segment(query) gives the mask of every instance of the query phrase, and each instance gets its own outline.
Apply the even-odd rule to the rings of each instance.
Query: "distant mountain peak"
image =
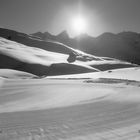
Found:
[[[66,38],[64,39],[69,38],[69,36],[66,30],[63,31],[56,36],[59,38]]]
[[[116,35],[118,35],[122,37],[132,37],[140,35],[140,34],[135,32],[129,31],[123,31],[125,32],[121,32]]]
[[[131,31],[125,31],[118,33],[119,34],[138,34],[138,33]]]
[[[43,33],[39,31],[31,34],[29,35],[31,35],[39,37],[39,35],[40,37]]]
[[[32,35],[36,37],[39,37],[44,40],[49,39],[53,39],[51,38],[55,37],[48,32],[43,32],[45,33],[38,31],[40,32],[37,32],[30,35]]]
[[[49,35],[53,35],[47,31],[42,34]]]
[[[113,37],[117,35],[115,34],[110,32],[106,32],[97,37],[97,38],[100,37],[98,38],[103,38],[106,37],[104,38],[109,37]]]

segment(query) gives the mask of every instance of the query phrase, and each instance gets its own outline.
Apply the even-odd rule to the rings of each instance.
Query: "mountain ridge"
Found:
[[[71,47],[71,48],[78,49],[87,53],[98,56],[112,57],[118,59],[126,61],[140,65],[140,34],[135,32],[128,31],[124,31],[116,34],[108,32],[106,32],[97,37],[93,37],[86,34],[83,34],[79,36],[73,38],[67,37],[60,38],[56,35],[57,36],[53,36],[53,40],[63,43]]]
[[[117,34],[109,33],[105,33],[95,38],[90,36],[86,34],[83,34],[78,37],[72,38],[69,37],[66,31],[64,31],[61,33],[57,35],[52,35],[48,32],[43,32],[45,33],[38,32],[30,35],[12,30],[1,28],[0,29],[0,36],[23,44],[28,46],[35,47],[49,51],[60,53],[69,54],[75,51],[75,49],[81,51],[83,51],[79,53],[78,51],[74,53],[81,56],[77,57],[81,60],[81,59],[85,60],[85,55],[87,55],[86,59],[87,61],[87,57],[92,60],[93,58],[94,60],[93,55],[96,56],[105,57],[109,57],[132,63],[139,64],[140,64],[140,34],[133,32],[122,32]],[[84,56],[80,53],[85,52]],[[90,57],[89,53],[90,54],[92,55]]]

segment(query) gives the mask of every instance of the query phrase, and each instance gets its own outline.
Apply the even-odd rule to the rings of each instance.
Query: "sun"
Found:
[[[85,18],[81,16],[77,16],[77,17],[72,18],[71,23],[71,27],[74,33],[77,34],[81,34],[86,32],[87,30],[87,22]]]

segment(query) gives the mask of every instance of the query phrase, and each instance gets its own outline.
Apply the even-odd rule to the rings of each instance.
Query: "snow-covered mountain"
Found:
[[[107,57],[100,57],[93,55],[85,53],[77,49],[72,48],[59,42],[50,40],[45,41],[38,37],[36,37],[22,33],[6,29],[0,29],[0,36],[2,36],[0,39],[0,61],[1,59],[0,68],[3,69],[11,69],[30,73],[34,75],[41,76],[61,75],[74,74],[102,71],[120,68],[136,67],[137,65],[122,61],[113,58]],[[65,33],[60,35],[61,38],[67,32],[65,32]]]
[[[56,36],[51,35],[51,34],[48,36],[45,36],[45,34],[46,33],[35,34],[31,34],[33,35],[42,39],[43,39],[45,38],[45,40],[50,39],[52,39],[63,43],[73,48],[78,49],[85,52],[95,55],[100,56],[111,57],[122,60],[130,62],[137,64],[140,64],[140,35],[139,33],[131,32],[123,32],[116,34],[110,33],[108,32],[104,33],[97,37],[92,37],[86,34],[83,34],[74,38],[68,38],[68,36],[66,32],[63,32]],[[44,36],[46,37],[42,38],[42,36]],[[59,37],[61,34],[61,38]]]
[[[31,47],[12,41],[2,38],[0,38],[0,58],[1,62],[0,64],[0,68],[5,69],[13,69],[30,73],[40,76],[54,75],[65,74],[80,73],[96,71],[97,70],[89,66],[85,66],[81,64],[69,64],[67,61],[68,55],[65,54],[48,51],[41,49],[33,47]]]

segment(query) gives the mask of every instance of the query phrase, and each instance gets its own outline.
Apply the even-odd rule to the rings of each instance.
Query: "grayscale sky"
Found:
[[[129,31],[140,32],[140,0],[0,0],[0,27],[2,27],[19,31],[26,33],[33,33],[39,31],[43,32],[47,31],[53,34],[57,34],[66,29],[71,36],[75,35],[71,29],[70,23],[70,19],[76,15],[80,12],[86,19],[88,24],[88,28],[86,32],[90,35],[97,36],[105,32],[110,32],[117,33],[123,31]]]

